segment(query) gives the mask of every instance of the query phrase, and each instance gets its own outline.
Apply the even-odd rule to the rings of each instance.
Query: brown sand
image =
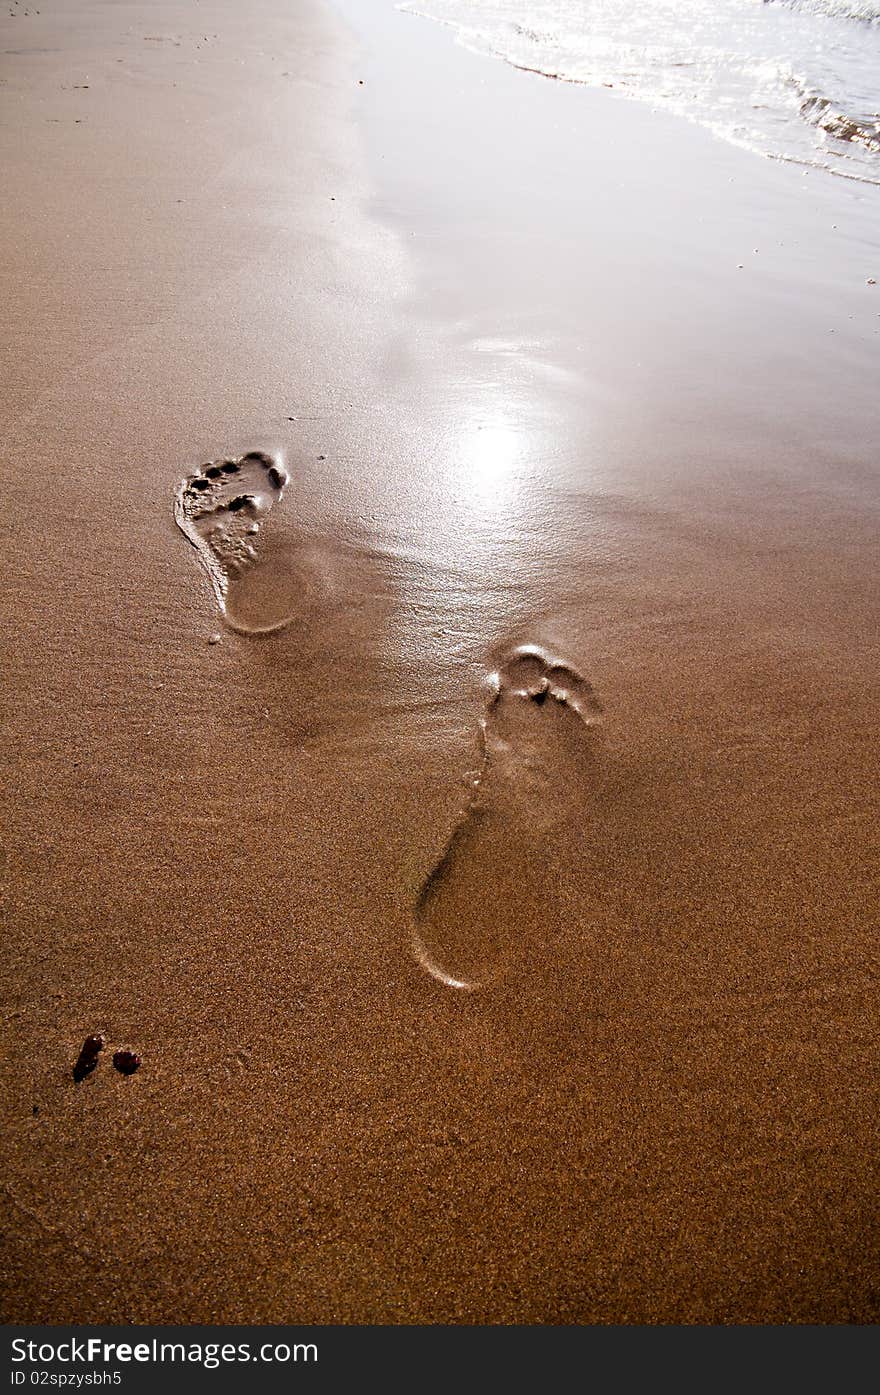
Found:
[[[7,531],[6,754],[5,1320],[20,1321],[738,1322],[878,1319],[876,571],[877,314],[876,191],[760,162],[678,122],[463,54],[439,28],[377,7],[359,35],[312,3],[43,3],[2,17],[3,283],[10,288],[2,344]],[[292,481],[266,518],[250,605],[295,595],[290,625],[261,639],[224,626],[206,572],[172,518],[174,488],[200,462],[257,447],[282,452]],[[474,792],[487,677],[518,644],[543,646],[589,681],[605,712],[600,725],[533,683],[539,702],[506,690],[487,716],[488,763]],[[477,991],[452,988],[417,963],[414,934],[447,974],[485,980]],[[87,1034],[107,1037],[96,1070],[77,1083],[71,1070]],[[118,1047],[143,1058],[129,1078],[110,1065]]]

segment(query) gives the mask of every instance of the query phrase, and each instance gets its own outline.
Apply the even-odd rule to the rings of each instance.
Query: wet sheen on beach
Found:
[[[748,149],[677,113],[579,81],[555,82],[454,42],[457,32],[378,0],[43,3],[38,12],[3,14],[2,243],[10,330],[0,351],[11,535],[4,676],[9,918],[3,1148],[8,1188],[7,1320],[26,1322],[735,1323],[876,1322],[877,1152],[877,490],[880,188]]]

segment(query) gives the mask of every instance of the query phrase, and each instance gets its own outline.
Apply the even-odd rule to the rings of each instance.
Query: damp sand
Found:
[[[107,7],[43,2],[39,14],[4,16],[3,268],[9,293],[2,365],[8,529],[4,820],[8,858],[4,1079],[5,1318],[18,1321],[631,1322],[873,1321],[877,1319],[876,634],[877,267],[872,193],[758,160],[667,117],[513,71],[457,49],[442,30],[387,9],[276,3]]]

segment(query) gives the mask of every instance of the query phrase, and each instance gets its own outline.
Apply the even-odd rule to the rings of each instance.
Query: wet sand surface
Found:
[[[865,1322],[878,1318],[877,539],[878,190],[760,161],[672,118],[507,69],[456,49],[445,31],[383,7],[256,4],[43,4],[0,20],[3,282],[10,287],[2,354],[7,533],[4,669],[7,965],[4,1081],[4,1317],[31,1322]],[[105,1038],[94,1067],[76,1081],[72,1070],[89,1035]],[[141,1058],[130,1075],[111,1064],[120,1049]]]

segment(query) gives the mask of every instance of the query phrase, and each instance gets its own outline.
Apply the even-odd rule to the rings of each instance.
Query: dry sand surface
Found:
[[[47,0],[0,14],[5,512],[5,751],[4,1318],[32,1322],[866,1322],[878,1316],[877,511],[880,190],[759,160],[671,117],[505,68],[455,48],[447,32],[380,3]],[[95,1069],[76,1082],[72,1063],[89,1033],[105,1038]],[[110,1062],[120,1048],[141,1057],[130,1076]]]

